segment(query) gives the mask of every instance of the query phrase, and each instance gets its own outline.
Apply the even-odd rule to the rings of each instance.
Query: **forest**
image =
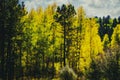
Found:
[[[72,4],[64,4],[58,7],[56,3],[47,6],[47,8],[39,7],[36,9],[32,9],[28,12],[25,6],[24,2],[18,4],[18,0],[0,0],[0,80],[120,80],[120,16],[112,19],[110,15],[101,17],[88,17],[83,7],[80,4],[80,7],[76,9]]]

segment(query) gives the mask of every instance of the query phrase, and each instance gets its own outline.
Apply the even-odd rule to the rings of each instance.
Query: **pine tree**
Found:
[[[2,70],[1,77],[4,80],[8,79],[11,80],[15,79],[14,78],[14,74],[15,72],[14,70],[15,66],[14,68],[15,64],[15,55],[14,50],[15,48],[13,44],[16,42],[12,39],[15,37],[16,37],[17,33],[18,33],[17,28],[20,18],[24,12],[24,7],[23,2],[21,6],[19,5],[18,4],[18,0],[13,0],[9,1],[11,0],[5,1],[7,0],[2,0],[0,3],[1,4],[0,9],[1,10],[0,15],[1,24],[0,27],[2,31],[1,30],[0,40],[1,44],[0,42],[1,51],[0,49],[1,53],[0,51],[1,56],[0,54],[1,58],[1,72]]]
[[[68,49],[69,51],[68,46],[67,39],[69,26],[71,26],[72,25],[71,18],[74,17],[74,16],[76,13],[74,8],[75,7],[70,4],[68,5],[63,4],[60,9],[60,7],[57,8],[56,15],[54,17],[56,21],[56,22],[60,23],[63,27],[64,37],[64,59],[63,57],[64,61],[64,67],[66,64],[66,56],[68,53]]]

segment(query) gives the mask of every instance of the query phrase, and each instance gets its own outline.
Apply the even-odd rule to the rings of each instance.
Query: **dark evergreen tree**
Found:
[[[60,9],[60,7],[58,7],[56,11],[56,15],[54,17],[56,21],[56,22],[60,23],[63,27],[64,35],[64,59],[63,57],[64,61],[64,67],[66,64],[66,56],[68,53],[68,49],[69,51],[68,46],[68,41],[67,43],[68,39],[66,37],[68,36],[68,32],[69,26],[71,26],[72,25],[71,18],[74,17],[74,16],[76,13],[73,5],[70,4],[68,5],[63,4]]]
[[[113,29],[116,25],[116,21],[114,20],[113,24],[112,21],[112,20],[109,14],[106,18],[104,15],[102,19],[101,16],[98,20],[99,26],[100,24],[99,30],[99,34],[101,38],[102,41],[105,34],[108,34],[109,39],[111,42],[111,38],[113,31]],[[113,25],[114,27],[112,27]]]
[[[18,32],[17,29],[19,27],[17,27],[21,16],[24,14],[22,14],[23,12],[23,7],[25,6],[21,5],[22,6],[18,5],[18,0],[1,0],[0,3],[0,11],[1,9],[0,14],[0,56],[1,62],[0,60],[1,64],[0,62],[1,66],[0,64],[1,71],[0,75],[2,80],[6,80],[7,79],[12,80],[14,79],[14,75],[15,71],[14,72],[15,64],[15,55],[14,51],[15,47],[13,44],[15,43],[14,39],[16,36]]]
[[[98,61],[93,60],[91,63],[90,68],[87,74],[89,80],[101,80],[102,74],[103,74],[100,67],[100,63],[98,63]]]
[[[120,24],[120,15],[118,18],[118,24]]]
[[[117,23],[118,23],[116,18],[114,18],[113,21],[112,26],[113,28],[116,27]]]

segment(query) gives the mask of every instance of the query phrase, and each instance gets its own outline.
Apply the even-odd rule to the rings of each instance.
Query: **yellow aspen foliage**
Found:
[[[84,37],[82,41],[81,49],[80,58],[80,62],[81,66],[80,64],[80,69],[84,71],[83,72],[87,69],[88,69],[91,62],[91,60],[96,59],[98,58],[96,57],[100,57],[97,55],[103,53],[103,48],[101,40],[98,34],[98,30],[99,26],[94,19],[87,19],[85,24],[84,25],[85,28]]]
[[[116,48],[116,47],[120,46],[120,25],[117,25],[114,29],[114,31],[112,37],[111,46],[112,48]]]

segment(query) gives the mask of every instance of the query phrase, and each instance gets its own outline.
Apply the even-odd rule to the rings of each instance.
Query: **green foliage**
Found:
[[[105,69],[105,75],[107,78],[107,79],[111,80],[115,79],[113,80],[119,80],[120,78],[119,76],[120,72],[120,62],[119,64],[120,60],[120,50],[114,49],[116,50],[114,50],[110,53],[108,53],[108,57],[106,58],[107,60],[108,61],[104,64],[106,64]]]
[[[67,5],[63,4],[60,9],[60,7],[58,7],[56,12],[57,12],[55,16],[54,15],[55,20],[61,24],[63,26],[68,26],[72,24],[71,20],[72,16],[73,18],[76,13],[73,5],[71,4]]]
[[[23,5],[19,5],[18,2],[18,0],[13,0],[9,1],[3,0],[0,3],[1,7],[0,5],[0,31],[1,32],[0,39],[0,57],[1,61],[0,64],[3,64],[1,65],[0,66],[1,66],[0,71],[3,73],[0,73],[0,77],[4,80],[10,79],[12,80],[17,73],[14,71],[17,70],[16,66],[18,66],[18,60],[16,59],[22,55],[18,55],[19,52],[21,52],[20,49],[19,45],[21,40],[20,34],[21,36],[22,32],[22,27],[20,23],[21,17],[25,15],[26,12],[24,8],[24,3],[21,4]]]
[[[91,65],[87,73],[87,75],[88,79],[93,80],[119,80],[120,78],[119,76],[120,72],[120,62],[119,64],[120,58],[120,50],[116,49],[108,49],[108,47],[106,51],[108,51],[103,55],[101,55],[101,59],[96,60],[91,62]]]
[[[119,16],[117,20],[117,18],[112,18],[108,15],[106,18],[104,15],[102,19],[101,17],[96,19],[98,19],[99,26],[100,24],[99,30],[99,34],[101,38],[102,41],[104,37],[107,33],[109,40],[110,41],[111,41],[112,35],[114,31],[114,29],[119,23]]]
[[[104,49],[109,47],[110,45],[110,43],[109,38],[107,34],[105,34],[103,41],[103,45]]]
[[[103,73],[101,69],[101,66],[99,62],[94,60],[93,60],[90,65],[90,67],[88,71],[87,76],[89,80],[101,80]]]
[[[71,41],[70,37],[69,33],[70,35],[69,31],[70,33],[70,29],[72,29],[73,23],[73,17],[74,17],[76,13],[74,7],[73,5],[72,7],[72,4],[67,5],[63,4],[60,9],[60,7],[57,7],[56,14],[54,16],[55,21],[59,23],[60,23],[63,28],[63,33],[64,31],[63,35],[64,33],[64,44],[63,42],[64,46],[64,67],[66,64],[66,56],[70,53],[69,50],[70,41]]]

